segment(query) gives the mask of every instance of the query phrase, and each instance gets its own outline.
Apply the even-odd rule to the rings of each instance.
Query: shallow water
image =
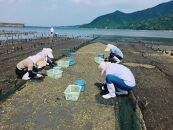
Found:
[[[78,28],[61,28],[55,27],[54,29],[56,34],[57,34],[70,37],[74,37],[79,36],[86,39],[91,38],[95,35],[115,36],[120,36],[137,37],[147,37],[164,38],[173,38],[173,31],[157,30],[137,30],[119,29],[96,29]],[[12,31],[27,32],[37,32],[37,33],[33,35],[33,34],[25,36],[26,35],[21,36],[24,38],[39,37],[44,36],[49,36],[50,34],[50,28],[48,27],[41,27],[27,26],[22,28],[10,27],[0,27],[0,30]],[[1,36],[0,39],[4,39],[5,38]],[[13,38],[15,38],[14,36]],[[10,40],[10,37],[9,38]]]

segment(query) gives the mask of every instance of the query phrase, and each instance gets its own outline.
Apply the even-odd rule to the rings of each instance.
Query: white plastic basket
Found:
[[[65,90],[64,92],[66,100],[77,101],[80,95],[80,86],[78,85],[69,85]]]
[[[48,77],[55,79],[58,79],[62,77],[62,72],[64,71],[58,70],[50,69],[52,70],[48,70],[47,73]]]
[[[58,70],[54,70],[54,76],[53,74],[54,79],[58,79],[62,77],[62,72],[64,71]]]
[[[57,62],[58,66],[63,67],[61,68],[65,68],[69,67],[69,62],[68,61],[60,60],[58,61]]]
[[[47,70],[47,72],[46,72],[48,76],[52,75],[54,71],[53,69],[49,69],[51,70]]]
[[[63,69],[59,66],[56,66],[52,68],[55,70],[59,70]]]

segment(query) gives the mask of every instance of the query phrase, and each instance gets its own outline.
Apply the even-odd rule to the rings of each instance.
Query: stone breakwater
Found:
[[[24,27],[26,25],[23,23],[0,23],[0,26],[3,27]]]

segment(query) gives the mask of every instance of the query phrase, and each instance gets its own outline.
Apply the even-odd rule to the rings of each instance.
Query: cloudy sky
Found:
[[[128,13],[136,11],[141,10],[155,6],[161,3],[171,1],[169,0],[0,0],[0,22],[21,22],[27,24],[25,25],[47,26],[58,26],[75,25],[87,23],[91,22],[92,20],[101,15],[114,12],[114,11],[119,10]]]

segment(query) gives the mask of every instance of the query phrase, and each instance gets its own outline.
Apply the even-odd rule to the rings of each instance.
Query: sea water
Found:
[[[89,39],[91,39],[95,36],[99,35],[110,36],[118,36],[137,37],[146,37],[163,38],[173,38],[173,31],[147,30],[137,30],[119,29],[98,29],[94,28],[88,29],[90,28],[86,28],[66,27],[54,27],[54,30],[55,34],[63,36],[74,37]],[[46,27],[30,26],[26,26],[24,27],[0,27],[0,32],[4,31],[23,32],[34,32],[34,34],[24,35],[19,38],[31,38],[46,37],[50,36],[50,27]],[[0,40],[5,39],[7,36],[0,35]],[[14,39],[18,36],[13,36],[13,40]],[[10,35],[8,39],[12,38],[10,37]]]

